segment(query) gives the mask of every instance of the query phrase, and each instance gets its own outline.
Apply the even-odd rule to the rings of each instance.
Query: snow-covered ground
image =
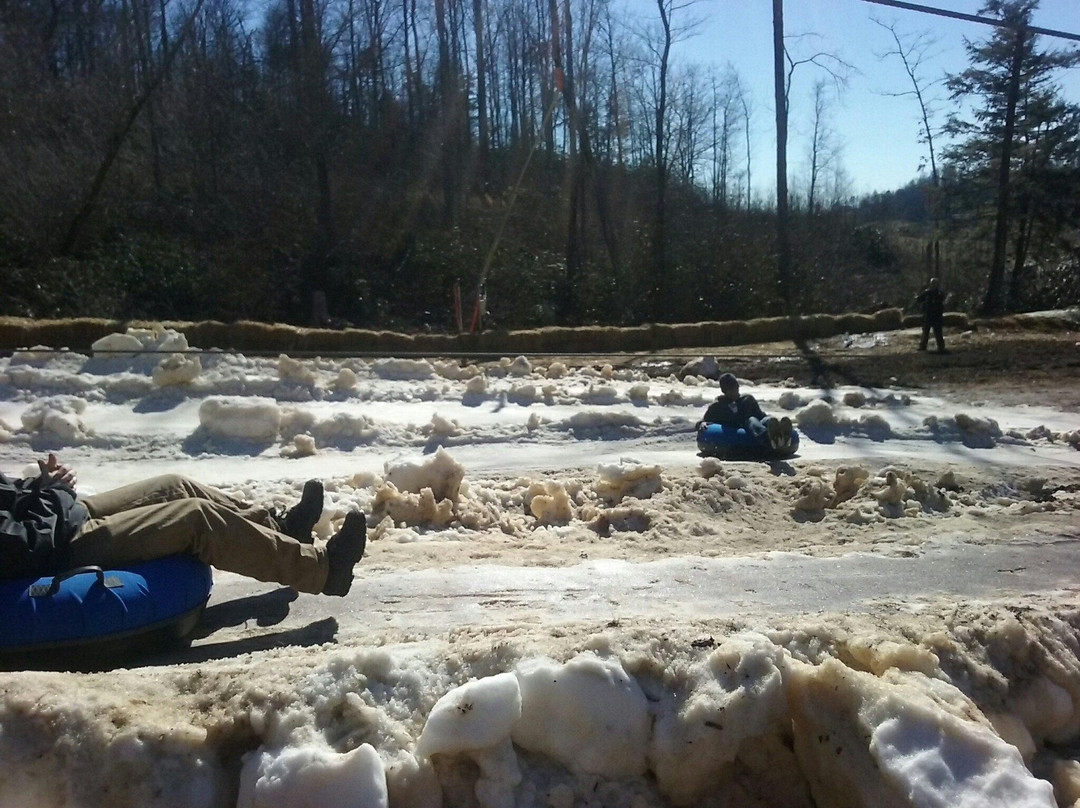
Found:
[[[261,359],[219,352],[188,352],[183,334],[144,331],[109,338],[99,347],[132,351],[104,358],[30,350],[0,361],[0,471],[19,474],[46,450],[78,469],[81,491],[102,490],[161,472],[181,472],[256,501],[288,506],[311,476],[325,480],[328,504],[316,532],[325,539],[352,506],[368,513],[370,547],[348,599],[305,596],[219,572],[202,631],[190,651],[136,669],[98,674],[0,673],[0,805],[7,806],[514,806],[1073,806],[1080,798],[1079,550],[1080,417],[1051,408],[941,399],[916,390],[743,385],[769,412],[790,414],[804,435],[799,457],[781,464],[725,463],[696,456],[693,425],[716,395],[716,364],[706,358],[664,378],[632,365],[579,367],[518,357],[481,365],[410,359]]]

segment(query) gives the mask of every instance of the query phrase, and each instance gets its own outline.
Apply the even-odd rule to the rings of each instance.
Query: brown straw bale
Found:
[[[72,319],[38,320],[31,325],[28,337],[33,344],[47,345],[54,348],[66,348],[83,351],[88,350],[93,342],[109,334],[124,331],[124,325],[118,321],[95,318],[76,318]]]
[[[857,313],[848,313],[837,316],[835,319],[838,329],[836,333],[845,333],[852,334],[873,332],[877,330],[875,317],[872,315]]]
[[[909,314],[903,316],[902,323],[902,327],[906,329],[910,328],[921,327],[923,320],[923,316],[916,314]]]
[[[23,347],[31,347],[30,328],[32,321],[26,318],[14,317],[0,317],[0,348],[7,349],[13,349]]]
[[[963,330],[968,330],[971,326],[971,320],[965,312],[945,312],[943,316],[943,325],[950,328],[955,328]]]
[[[815,314],[795,318],[792,326],[798,336],[805,339],[821,339],[837,335],[849,330],[845,325],[845,318],[854,316],[858,317],[863,315],[850,315],[838,316],[826,314]],[[850,324],[858,326],[863,324],[853,320]]]
[[[703,323],[683,323],[673,324],[671,328],[675,342],[675,347],[682,348],[687,348],[702,347],[706,345],[705,335],[706,331]]]
[[[880,310],[874,313],[873,317],[874,321],[873,331],[882,331],[897,330],[903,327],[904,314],[901,308],[892,307]]]

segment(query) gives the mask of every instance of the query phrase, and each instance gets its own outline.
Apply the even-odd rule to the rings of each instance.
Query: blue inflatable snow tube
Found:
[[[182,639],[193,630],[209,597],[212,581],[211,568],[189,554],[171,556],[116,568],[82,567],[53,576],[0,580],[0,650],[3,654],[43,652],[89,647],[109,641],[128,641],[148,634],[165,632],[175,639]]]
[[[700,452],[705,455],[722,458],[740,457],[773,459],[793,456],[798,451],[800,438],[798,432],[793,429],[789,446],[781,451],[774,450],[765,436],[758,437],[744,428],[735,428],[718,424],[705,424],[697,431],[697,444]]]

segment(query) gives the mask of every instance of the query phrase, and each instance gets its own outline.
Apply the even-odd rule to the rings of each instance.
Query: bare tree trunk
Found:
[[[791,257],[789,223],[789,206],[787,180],[787,153],[788,117],[785,66],[785,54],[783,12],[783,0],[773,0],[773,35],[777,154],[776,152],[777,224],[778,258],[777,267],[777,290],[784,313],[790,313],[790,271]]]
[[[475,37],[475,56],[477,83],[476,97],[477,103],[477,116],[478,144],[480,157],[480,173],[482,178],[486,178],[487,155],[489,144],[487,99],[487,83],[484,41],[484,25],[483,0],[473,0],[474,31]]]
[[[204,1],[196,0],[195,6],[177,35],[171,50],[166,54],[156,75],[149,80],[141,93],[129,109],[125,118],[109,138],[104,157],[69,226],[59,248],[59,255],[69,255],[77,244],[84,225],[95,205],[113,164],[129,134],[140,112],[162,81],[191,29]]]
[[[654,319],[661,317],[661,306],[668,301],[668,284],[666,260],[666,209],[667,163],[665,135],[667,96],[667,77],[672,37],[668,0],[657,0],[663,35],[663,43],[660,56],[658,97],[655,112],[655,165],[656,191],[653,236],[653,272],[651,312]]]

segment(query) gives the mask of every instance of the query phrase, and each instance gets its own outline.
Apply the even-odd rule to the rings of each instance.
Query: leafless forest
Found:
[[[761,194],[750,161],[772,124],[773,98],[754,98],[735,65],[723,69],[673,58],[672,47],[718,6],[657,0],[648,16],[631,15],[613,0],[120,0],[0,0],[0,315],[253,319],[310,323],[312,292],[324,290],[333,324],[452,329],[454,287],[459,287],[466,328],[478,288],[487,293],[488,323],[494,327],[719,319],[905,305],[931,274],[943,275],[956,308],[1033,308],[1079,301],[1080,110],[1060,97],[1054,75],[1077,62],[1074,53],[1026,30],[1035,0],[988,0],[983,11],[1012,25],[975,31],[967,47],[971,69],[948,79],[950,96],[970,102],[971,115],[936,118],[922,107],[929,172],[897,192],[853,199],[830,124],[830,105],[844,77],[840,59],[820,65],[784,53],[785,96],[798,69],[813,92],[808,176],[791,178],[790,279],[778,294],[776,194]],[[921,103],[928,78],[918,71],[921,38],[895,30],[896,57],[909,67],[913,95],[896,103]]]

